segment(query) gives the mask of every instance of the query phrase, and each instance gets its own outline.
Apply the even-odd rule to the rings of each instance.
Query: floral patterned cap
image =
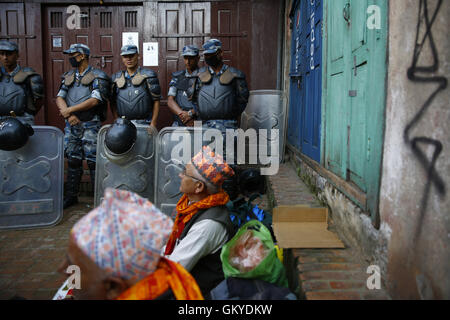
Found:
[[[76,223],[71,231],[71,235],[80,249],[92,259],[97,265],[108,273],[126,279],[139,280],[155,271],[160,258],[161,249],[165,245],[172,230],[174,221],[164,214],[149,201],[132,192],[107,188],[102,203]]]
[[[222,156],[213,152],[209,146],[203,146],[203,148],[198,154],[193,157],[191,161],[201,176],[211,183],[216,186],[221,186],[225,180],[231,177],[235,174],[231,167],[225,162]]]

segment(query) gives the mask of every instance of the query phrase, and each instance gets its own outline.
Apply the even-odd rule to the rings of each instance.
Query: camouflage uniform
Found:
[[[67,158],[72,158],[80,160],[85,159],[95,163],[96,159],[96,151],[97,135],[106,116],[106,106],[110,82],[106,79],[95,78],[91,84],[91,88],[92,92],[90,98],[94,98],[100,101],[100,104],[92,109],[98,109],[96,113],[90,120],[82,121],[78,124],[74,126],[70,125],[67,119],[65,121],[64,151]],[[74,87],[75,83],[79,83],[83,77],[93,69],[90,65],[81,75],[76,70],[75,75],[75,82],[68,87],[65,83],[65,77],[69,73],[64,73],[60,89],[57,96],[61,97],[65,99],[69,90],[70,90]]]
[[[76,203],[83,170],[82,167],[82,160],[86,159],[89,168],[92,186],[95,189],[95,173],[97,141],[97,136],[103,121],[106,119],[107,101],[109,99],[111,83],[109,76],[102,71],[88,66],[81,75],[77,67],[63,74],[60,89],[57,96],[63,98],[66,102],[68,107],[77,105],[91,98],[96,98],[99,102],[96,106],[88,110],[78,111],[73,113],[81,122],[72,126],[66,118],[65,122],[64,151],[68,161],[68,170],[67,181],[65,188],[64,208]],[[72,44],[69,49],[64,51],[65,54],[78,52],[90,56],[90,50],[86,45],[80,44]]]

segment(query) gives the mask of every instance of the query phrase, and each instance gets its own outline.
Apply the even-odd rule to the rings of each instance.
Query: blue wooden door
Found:
[[[320,163],[321,101],[322,67],[322,25],[323,9],[322,0],[299,0],[294,2],[293,9],[291,13],[292,26],[291,69],[290,75],[291,79],[289,116],[288,129],[288,141],[297,148],[304,154]]]

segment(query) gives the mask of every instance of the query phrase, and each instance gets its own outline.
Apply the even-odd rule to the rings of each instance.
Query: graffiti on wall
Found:
[[[439,58],[433,35],[432,27],[441,8],[443,0],[438,0],[436,5],[434,11],[430,12],[430,0],[419,0],[419,14],[412,65],[408,70],[407,76],[410,81],[418,83],[434,83],[438,85],[433,93],[428,98],[406,127],[404,131],[404,138],[405,142],[411,149],[413,153],[427,174],[427,178],[421,203],[420,214],[415,235],[415,239],[419,238],[422,222],[429,202],[431,187],[433,185],[440,196],[446,195],[446,186],[442,177],[436,169],[436,163],[442,151],[443,146],[441,141],[425,136],[417,136],[411,137],[411,131],[418,123],[422,121],[426,112],[431,106],[434,100],[440,92],[446,89],[448,83],[447,78],[435,75],[439,67]],[[422,51],[427,40],[431,51],[433,62],[431,65],[425,66],[419,65],[419,59],[423,51]],[[430,147],[433,151],[431,158],[427,156],[425,150]],[[421,39],[419,35],[423,35]]]

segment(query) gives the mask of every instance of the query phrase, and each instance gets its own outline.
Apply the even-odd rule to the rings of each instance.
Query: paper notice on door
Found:
[[[145,42],[147,43],[143,43],[143,65],[146,66],[158,66],[158,42]]]
[[[133,44],[137,46],[139,52],[139,33],[137,32],[123,32],[122,35],[122,46]]]

